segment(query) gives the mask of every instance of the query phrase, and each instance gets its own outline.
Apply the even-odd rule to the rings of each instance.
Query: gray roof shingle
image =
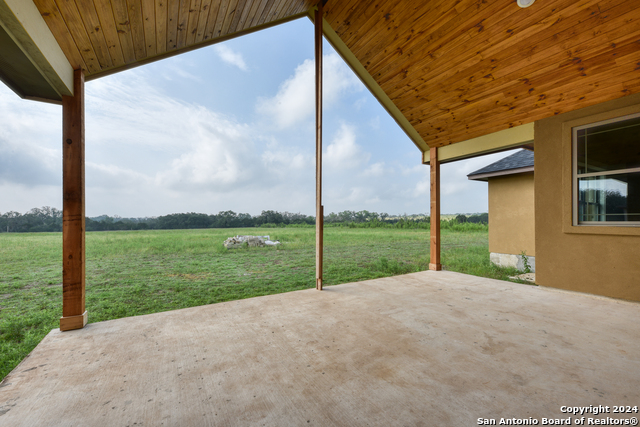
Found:
[[[473,176],[517,169],[534,166],[534,153],[535,152],[523,149],[507,157],[486,166],[467,175],[469,179],[473,179]]]

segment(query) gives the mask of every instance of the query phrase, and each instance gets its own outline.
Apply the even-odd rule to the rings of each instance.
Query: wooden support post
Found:
[[[323,5],[324,1],[320,1],[316,10],[314,22],[315,26],[315,70],[316,124],[316,290],[322,290],[323,270],[323,217],[322,194],[322,76],[323,34],[322,30],[323,20]]]
[[[437,155],[438,149],[435,147],[431,147],[430,150],[430,234],[430,259],[429,270],[438,271],[442,269],[440,258],[440,200],[440,166]]]
[[[74,70],[74,96],[63,96],[63,316],[60,320],[60,331],[84,328],[87,322],[87,313],[85,309],[85,132],[84,109],[84,77],[82,69]]]

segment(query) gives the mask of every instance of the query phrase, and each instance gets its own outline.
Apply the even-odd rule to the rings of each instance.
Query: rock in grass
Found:
[[[224,242],[224,246],[228,249],[239,248],[246,244],[247,246],[252,247],[262,247],[266,245],[272,246],[280,244],[279,240],[274,242],[270,240],[270,236],[238,236],[228,238]]]

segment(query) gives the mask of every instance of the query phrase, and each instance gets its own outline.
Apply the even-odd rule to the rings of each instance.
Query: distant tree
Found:
[[[275,211],[269,210],[265,210],[267,211],[262,211],[260,215],[255,219],[256,225],[269,224],[285,224],[285,219],[281,213]]]
[[[256,225],[256,222],[254,218],[250,214],[246,213],[239,213],[236,220],[238,224],[238,227],[252,227]]]
[[[473,223],[477,223],[488,224],[488,213],[483,213],[481,214],[474,214],[470,216],[467,218],[467,222]]]
[[[240,222],[238,218],[236,213],[232,211],[222,211],[217,214],[216,219],[216,228],[231,228],[238,227]]]
[[[327,223],[335,223],[339,222],[339,219],[337,214],[332,212],[332,213],[329,214],[324,216],[324,222]]]
[[[13,211],[9,211],[2,215],[3,221],[3,228],[2,226],[3,232],[6,227],[6,232],[16,232],[18,227],[18,221],[21,216],[20,212]]]

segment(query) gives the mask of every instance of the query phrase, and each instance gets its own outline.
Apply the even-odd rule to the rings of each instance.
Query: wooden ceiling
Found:
[[[640,91],[640,2],[627,0],[538,0],[526,9],[519,8],[514,0],[381,0],[373,1],[349,0],[329,1],[325,7],[325,18],[337,34],[428,144],[436,147],[458,142]]]
[[[538,0],[528,8],[519,8],[514,0],[329,0],[325,7],[325,25],[330,25],[353,59],[364,67],[363,80],[373,79],[408,122],[429,146],[436,147],[459,142],[640,91],[640,0]],[[73,68],[83,67],[87,80],[302,16],[310,11],[320,0],[33,0]]]
[[[301,16],[317,4],[318,0],[33,0],[74,69],[82,67],[88,79],[117,70],[198,47]]]

